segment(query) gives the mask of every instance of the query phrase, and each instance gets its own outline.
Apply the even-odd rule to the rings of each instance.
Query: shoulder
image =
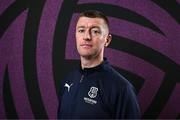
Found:
[[[102,93],[104,97],[103,98],[104,101],[108,103],[110,102],[113,106],[115,102],[121,100],[119,101],[125,100],[130,97],[135,95],[134,94],[135,90],[132,84],[120,73],[114,69],[111,65],[107,65],[102,72],[103,73],[101,73],[103,77],[100,81],[100,85],[102,92],[100,93]]]
[[[109,85],[113,85],[115,88],[115,86],[123,88],[121,87],[126,86],[124,87],[128,86],[132,86],[130,82],[120,73],[116,70],[110,65],[106,65],[108,66],[105,66],[103,73],[104,74],[104,78],[107,78],[103,80],[105,81],[103,82],[107,82]]]
[[[59,90],[58,90],[60,93],[61,95],[63,92],[63,91],[65,83],[69,84],[74,82],[75,78],[74,80],[75,77],[76,79],[79,74],[78,69],[73,69],[72,71],[67,74],[64,78],[60,80]]]
[[[120,95],[120,96],[126,94],[132,94],[130,93],[135,92],[135,89],[133,85],[120,73],[114,69],[111,65],[107,65],[104,69],[102,73],[102,77],[103,76],[101,80],[100,81],[101,91],[102,89],[103,93],[112,98],[115,98]]]
[[[78,69],[76,69],[78,68],[74,69],[67,74],[61,81],[63,81],[60,83],[65,82],[72,82],[73,79],[71,78],[77,78],[80,74]]]

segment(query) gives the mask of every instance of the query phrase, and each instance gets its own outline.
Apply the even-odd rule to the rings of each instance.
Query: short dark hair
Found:
[[[102,18],[109,27],[109,21],[105,14],[99,11],[95,10],[88,10],[86,11],[85,11],[79,14],[81,15],[78,17],[83,17],[96,18]]]

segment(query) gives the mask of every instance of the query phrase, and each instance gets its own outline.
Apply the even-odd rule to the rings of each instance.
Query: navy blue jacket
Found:
[[[139,118],[140,116],[139,106],[135,95],[133,86],[126,79],[113,69],[111,65],[105,60],[103,63],[93,68],[86,68],[82,70],[81,67],[78,69],[69,74],[65,79],[61,81],[59,101],[58,114],[58,118],[61,119],[66,119],[64,118],[73,119],[87,118],[90,119],[96,119],[100,118],[111,119],[116,118],[114,119],[133,118]]]

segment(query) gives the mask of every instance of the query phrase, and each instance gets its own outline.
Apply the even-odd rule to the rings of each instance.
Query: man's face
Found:
[[[98,18],[80,17],[77,23],[76,28],[76,42],[78,53],[79,53],[81,57],[91,58],[93,57],[97,57],[99,55],[103,55],[104,48],[105,44],[108,44],[108,33],[109,35],[108,27],[102,18]]]

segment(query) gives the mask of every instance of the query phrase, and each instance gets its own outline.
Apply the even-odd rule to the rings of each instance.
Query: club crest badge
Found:
[[[95,98],[97,96],[98,88],[96,87],[91,87],[88,93],[89,97],[91,98]]]

